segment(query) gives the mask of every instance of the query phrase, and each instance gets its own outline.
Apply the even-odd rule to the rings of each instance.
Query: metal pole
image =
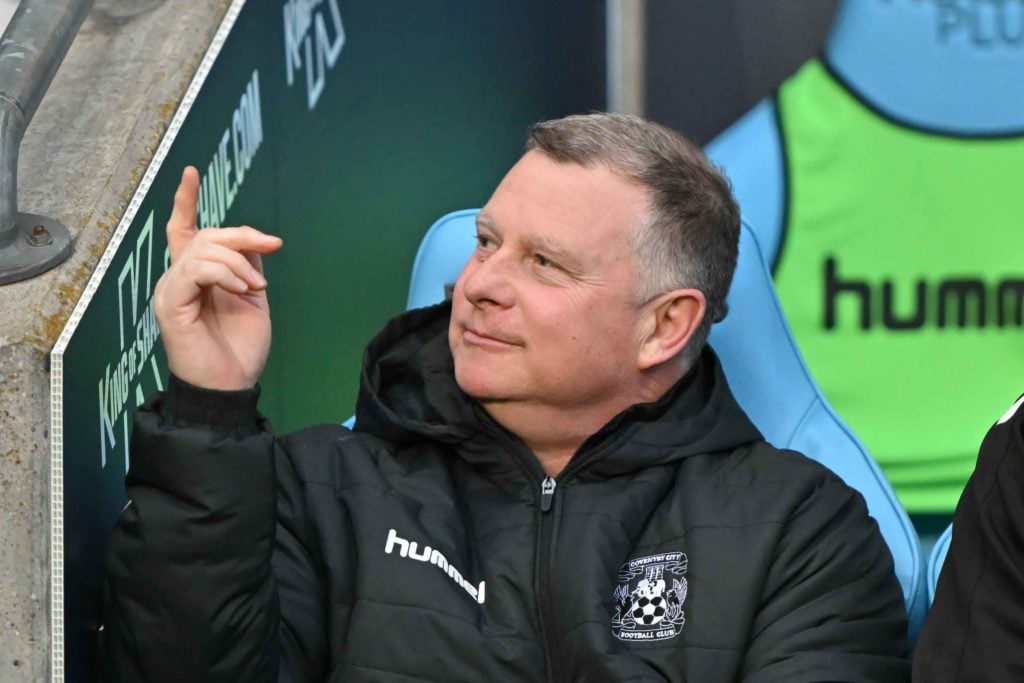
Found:
[[[607,107],[610,111],[644,116],[645,108],[646,83],[645,72],[646,33],[645,26],[646,0],[606,0],[606,39]]]
[[[23,135],[94,1],[92,0],[22,0],[0,41],[0,284],[24,279],[49,269],[66,259],[71,250],[71,238],[66,228],[52,219],[32,214],[22,214],[17,211],[17,174],[19,150]]]

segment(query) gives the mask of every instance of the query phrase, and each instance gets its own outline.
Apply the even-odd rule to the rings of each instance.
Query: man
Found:
[[[186,171],[167,230],[173,264],[157,287],[155,305],[173,377],[166,392],[139,410],[127,489],[132,501],[118,524],[109,558],[104,653],[111,680],[760,681],[903,681],[908,675],[903,604],[889,554],[860,497],[819,464],[768,446],[734,401],[706,337],[711,321],[722,318],[737,251],[739,215],[726,183],[694,146],[665,128],[628,116],[596,114],[540,123],[532,129],[526,151],[479,214],[477,247],[457,282],[451,304],[413,311],[392,321],[367,349],[354,433],[334,424],[275,438],[256,414],[257,383],[269,346],[269,317],[258,255],[275,251],[281,242],[252,229],[195,230],[196,172]]]
[[[981,446],[976,467],[958,503],[953,521],[954,535],[940,575],[934,602],[927,617],[914,657],[914,680],[922,683],[1016,681],[1024,678],[1024,651],[1020,648],[1024,634],[1024,456],[1024,397],[1021,397],[991,428]]]

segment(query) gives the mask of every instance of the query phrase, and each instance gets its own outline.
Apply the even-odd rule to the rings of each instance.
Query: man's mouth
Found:
[[[508,347],[522,345],[509,338],[492,333],[488,333],[481,330],[465,327],[464,329],[463,338],[467,343],[480,346],[501,347]]]

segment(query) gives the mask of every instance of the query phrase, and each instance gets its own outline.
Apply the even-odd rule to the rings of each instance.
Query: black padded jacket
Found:
[[[394,320],[367,350],[354,432],[331,424],[276,438],[256,416],[256,392],[209,392],[173,381],[137,413],[127,489],[131,501],[118,521],[106,565],[103,665],[109,681],[691,681],[900,681],[909,677],[903,602],[890,555],[861,498],[829,471],[798,454],[767,446],[732,397],[714,354],[706,350],[694,369],[657,403],[632,406],[584,443],[558,478],[549,480],[522,441],[498,425],[455,385],[446,333],[449,308],[443,306],[411,312]]]
[[[914,680],[920,683],[996,683],[1024,680],[1024,490],[1024,397],[1021,397],[1001,419],[991,427],[981,445],[976,467],[959,500],[953,519],[954,535],[939,578],[934,601],[928,613],[914,657]]]

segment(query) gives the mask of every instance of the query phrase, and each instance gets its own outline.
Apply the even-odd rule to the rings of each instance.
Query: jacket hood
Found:
[[[394,318],[366,348],[356,413],[356,429],[396,443],[430,440],[456,445],[465,454],[495,453],[495,438],[516,438],[496,423],[476,401],[463,392],[455,382],[453,361],[448,342],[449,302],[435,306],[411,311]],[[657,402],[634,405],[619,414],[583,444],[574,460],[586,453],[587,472],[604,476],[665,463],[693,455],[734,450],[763,438],[733,398],[715,353],[708,346],[692,369]]]

